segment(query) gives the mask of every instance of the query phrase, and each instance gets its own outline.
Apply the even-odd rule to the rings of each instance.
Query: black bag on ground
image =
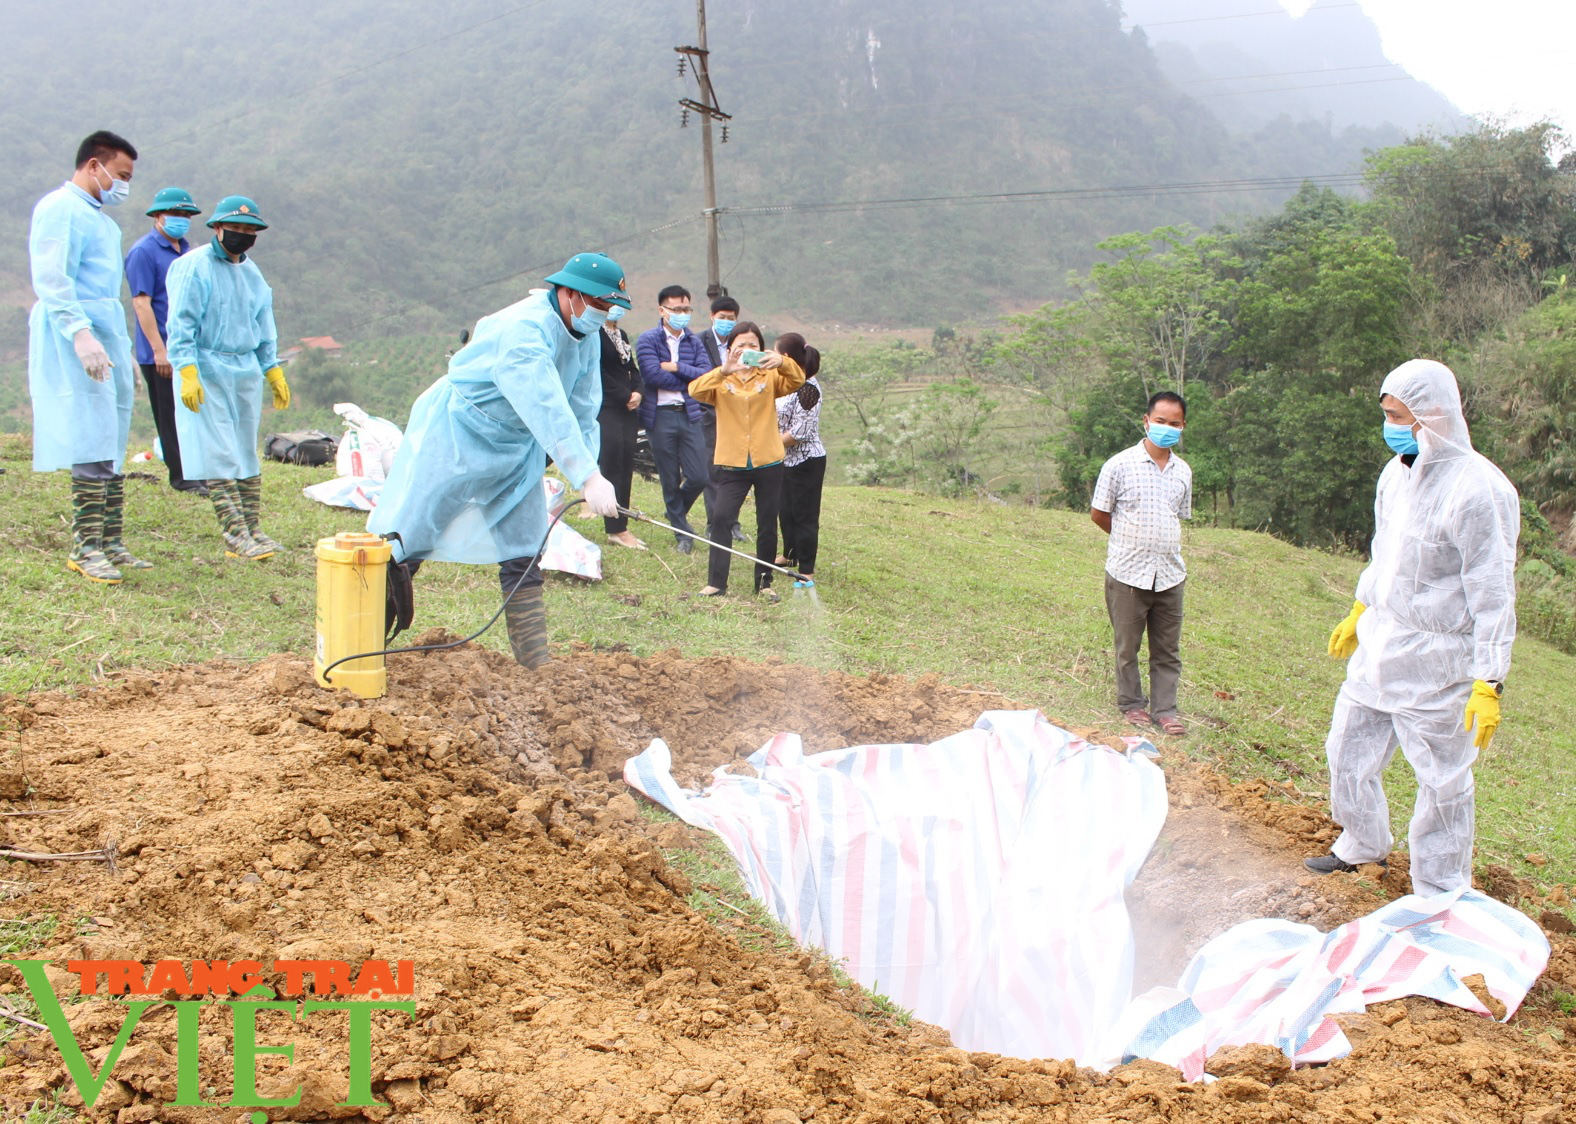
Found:
[[[270,434],[265,439],[264,454],[268,459],[284,463],[308,466],[319,466],[332,463],[336,458],[338,439],[320,430],[308,430]]]

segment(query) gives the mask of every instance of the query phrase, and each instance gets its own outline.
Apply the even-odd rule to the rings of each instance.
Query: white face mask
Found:
[[[126,201],[129,196],[129,183],[110,175],[110,182],[108,187],[100,187],[100,204],[107,207],[116,206]]]

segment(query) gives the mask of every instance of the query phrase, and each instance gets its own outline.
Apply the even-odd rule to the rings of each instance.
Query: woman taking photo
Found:
[[[766,564],[775,557],[785,450],[777,424],[776,400],[804,385],[805,373],[793,359],[763,348],[763,335],[758,325],[744,320],[734,326],[722,365],[688,384],[691,397],[715,409],[717,435],[714,465],[715,506],[708,510],[710,539],[714,542],[727,542],[747,494],[754,488],[757,515],[755,589],[775,602],[778,596],[770,589],[773,571]],[[726,594],[731,554],[714,546],[709,552],[708,585],[700,591],[704,597]]]
[[[799,390],[777,399],[778,428],[786,450],[780,516],[782,533],[781,552],[776,560],[779,565],[791,566],[808,579],[813,579],[818,548],[819,520],[827,457],[819,435],[821,389],[817,376],[820,364],[819,353],[797,333],[785,333],[776,340],[776,350],[797,362],[806,374],[806,382]]]
[[[627,334],[619,327],[611,310],[601,333],[600,371],[603,395],[598,419],[601,436],[599,467],[601,474],[613,485],[617,504],[626,509],[630,507],[634,457],[639,425],[637,409],[641,400],[641,379],[637,362]],[[604,528],[609,542],[633,549],[646,549],[645,544],[629,530],[627,517],[604,518]],[[625,310],[615,307],[620,319]]]

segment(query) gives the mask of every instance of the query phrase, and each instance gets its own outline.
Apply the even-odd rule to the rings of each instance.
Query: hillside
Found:
[[[476,0],[435,7],[406,0],[281,1],[249,10],[241,37],[211,2],[175,0],[158,20],[107,0],[80,0],[70,25],[35,20],[25,5],[0,8],[0,140],[12,172],[0,185],[0,360],[16,357],[25,340],[27,215],[34,200],[65,177],[75,141],[94,126],[121,130],[142,149],[132,201],[118,213],[130,239],[144,229],[140,211],[158,185],[187,184],[204,204],[235,190],[255,195],[273,226],[256,254],[275,289],[284,336],[450,333],[517,295],[522,282],[577,248],[604,246],[627,263],[642,301],[674,277],[702,286],[703,230],[694,220],[657,234],[642,233],[700,210],[699,136],[679,128],[676,100],[694,89],[676,76],[673,46],[694,40],[693,9],[683,4],[630,4],[597,15],[545,0],[512,7]],[[718,153],[726,282],[755,309],[825,322],[924,325],[1035,305],[1059,292],[1067,269],[1087,265],[1101,236],[1171,222],[1209,223],[1280,202],[1283,190],[1132,192],[1137,186],[1353,171],[1368,140],[1308,122],[1239,137],[1165,75],[1143,37],[1123,33],[1119,8],[1105,0],[984,0],[974,5],[873,0],[854,9],[834,0],[766,3],[714,2],[709,9],[716,89],[735,122]],[[782,205],[1050,190],[1074,194],[1009,204],[750,211]],[[134,65],[117,65],[113,81],[83,82],[76,35],[80,26]]]

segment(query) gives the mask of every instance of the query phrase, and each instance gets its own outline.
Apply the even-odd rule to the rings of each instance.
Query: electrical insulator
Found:
[[[677,71],[679,77],[684,77],[686,73],[686,58],[682,55],[678,58]]]
[[[727,144],[729,137],[729,132],[728,127],[726,124],[722,126],[721,141],[722,144]]]
[[[681,122],[681,128],[687,128],[690,112],[687,108],[682,111]]]

